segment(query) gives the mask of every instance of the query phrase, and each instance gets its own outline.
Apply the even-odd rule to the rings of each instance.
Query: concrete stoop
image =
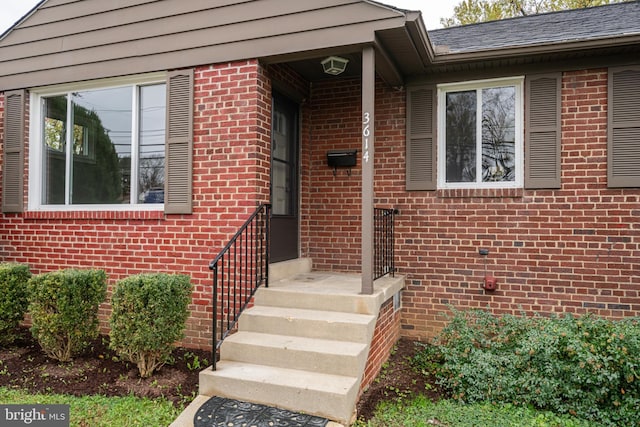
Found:
[[[390,278],[376,281],[376,291],[373,296],[359,296],[360,277],[319,273],[301,272],[292,278],[271,282],[270,288],[260,288],[256,294],[254,306],[244,312],[240,318],[237,332],[226,339],[222,344],[216,372],[208,368],[200,373],[198,408],[207,396],[218,396],[257,403],[323,417],[348,426],[353,420],[361,381],[363,376],[379,310],[383,302],[404,287],[404,278]],[[192,417],[197,408],[190,411]]]

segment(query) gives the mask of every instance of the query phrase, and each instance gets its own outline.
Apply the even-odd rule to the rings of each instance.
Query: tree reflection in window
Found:
[[[49,98],[46,100],[48,108],[47,113],[55,116],[51,117],[45,117],[44,122],[44,136],[46,148],[64,153],[66,144],[66,96]],[[73,131],[73,141],[74,143],[73,154],[88,157],[93,156],[89,143],[88,133],[84,126],[78,124],[74,124]],[[56,103],[61,105],[55,106]]]
[[[447,92],[446,101],[446,178],[447,182],[474,182],[476,178],[476,110],[477,99],[476,91]]]
[[[482,182],[515,181],[515,87],[510,87],[483,88],[482,95],[483,104],[482,109]]]
[[[45,143],[48,148],[53,150],[60,151],[64,151],[65,143],[65,134],[66,130],[63,121],[55,118],[47,117],[45,119],[45,127],[44,131],[45,135]]]
[[[507,86],[461,91],[446,92],[446,136],[445,140],[446,150],[446,183],[495,182],[515,181],[516,177],[515,137],[516,133],[516,90],[514,86]],[[480,160],[477,156],[478,151],[483,154]],[[477,111],[480,104],[482,111]],[[481,167],[481,174],[476,173]],[[477,124],[481,121],[480,130]]]
[[[94,88],[41,97],[41,140],[42,188],[40,203],[44,205],[105,205],[151,203],[163,204],[164,200],[166,104],[166,86],[164,82],[150,79],[146,83]]]
[[[105,127],[101,117],[92,106],[81,105],[84,96],[91,92],[79,92],[65,95],[44,98],[44,113],[43,134],[44,144],[47,149],[44,154],[44,190],[42,196],[42,203],[51,205],[66,204],[83,204],[122,203],[123,188],[118,155],[108,131]],[[72,123],[71,147],[67,148],[68,137],[67,133],[68,123]],[[68,96],[71,96],[72,114],[68,113]],[[71,182],[67,189],[66,181]],[[71,162],[66,162],[69,155]]]

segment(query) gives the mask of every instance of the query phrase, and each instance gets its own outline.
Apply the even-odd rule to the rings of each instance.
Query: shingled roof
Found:
[[[584,42],[618,38],[622,36],[640,35],[640,0],[610,5],[548,13],[448,28],[429,31],[428,35],[437,53],[466,53],[509,48],[526,47],[574,42]]]

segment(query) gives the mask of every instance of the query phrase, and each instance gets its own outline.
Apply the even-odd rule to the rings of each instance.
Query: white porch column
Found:
[[[374,261],[374,244],[373,240],[374,232],[373,226],[374,212],[374,136],[375,78],[375,52],[372,46],[363,48],[362,57],[362,234],[361,273],[362,279],[361,294],[373,294]]]

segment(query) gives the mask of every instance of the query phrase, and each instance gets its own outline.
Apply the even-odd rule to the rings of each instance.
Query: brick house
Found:
[[[0,38],[0,134],[2,138],[2,214],[0,218],[0,259],[28,263],[35,273],[70,267],[106,269],[112,282],[138,272],[168,271],[190,274],[195,287],[184,345],[205,347],[212,343],[211,261],[261,203],[271,203],[269,249],[272,265],[308,260],[314,272],[357,273],[363,294],[375,293],[374,273],[379,252],[375,239],[374,208],[394,209],[394,263],[382,273],[394,270],[404,287],[392,307],[390,298],[382,300],[364,385],[373,377],[398,335],[426,339],[442,328],[447,307],[486,308],[496,313],[595,313],[612,318],[640,314],[640,7],[639,1],[431,31],[426,30],[419,12],[406,11],[372,1],[153,1],[45,0]],[[495,281],[495,290],[483,289],[486,275]]]

